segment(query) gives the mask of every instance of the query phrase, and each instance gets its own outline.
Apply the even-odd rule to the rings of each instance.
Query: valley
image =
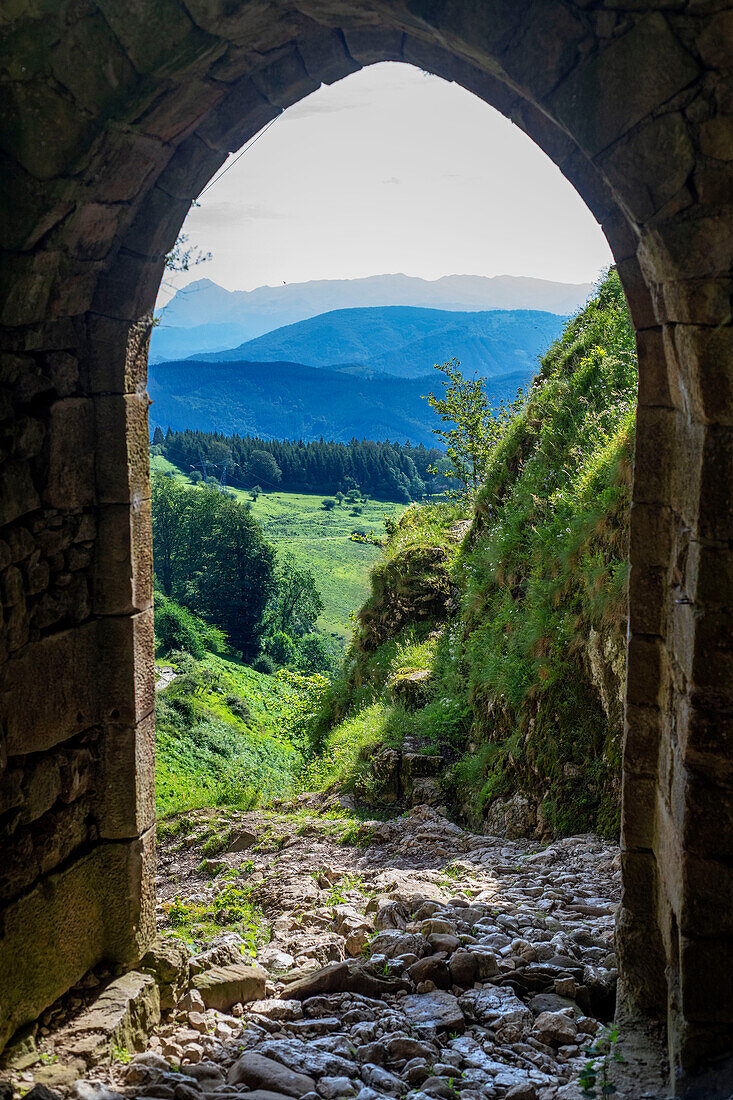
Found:
[[[369,569],[382,557],[379,548],[371,544],[352,541],[353,530],[374,531],[377,537],[383,537],[385,516],[397,519],[405,507],[391,502],[369,500],[359,505],[360,513],[354,516],[346,505],[327,511],[323,508],[323,495],[280,492],[261,493],[256,500],[251,500],[251,494],[240,489],[229,488],[236,500],[251,507],[251,513],[260,525],[267,540],[276,546],[292,554],[300,566],[310,569],[318,581],[325,608],[318,620],[318,628],[335,636],[343,646],[347,643],[352,631],[350,616],[366,597],[369,589]],[[151,470],[172,474],[185,483],[190,483],[187,476],[162,456],[152,456]]]

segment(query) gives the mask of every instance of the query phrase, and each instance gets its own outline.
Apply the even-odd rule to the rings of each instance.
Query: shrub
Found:
[[[289,635],[281,631],[277,631],[266,641],[266,652],[274,661],[278,665],[283,666],[287,666],[295,663],[298,656],[298,651],[295,643]]]
[[[276,671],[276,667],[275,663],[270,655],[263,652],[256,657],[251,666],[255,671],[269,675],[273,675]]]
[[[329,645],[323,634],[313,633],[301,638],[298,645],[298,666],[303,672],[313,673],[329,671],[332,666],[332,658]]]
[[[231,693],[226,695],[225,701],[231,713],[244,721],[249,721],[251,714],[249,706],[245,699]]]
[[[155,599],[154,624],[156,638],[165,653],[176,650],[185,651],[198,660],[202,659],[207,651],[222,652],[226,647],[226,638],[222,631],[201,619],[173,600],[156,592]]]

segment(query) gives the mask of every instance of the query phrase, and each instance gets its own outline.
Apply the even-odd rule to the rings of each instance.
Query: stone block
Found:
[[[360,66],[349,54],[341,31],[319,28],[298,38],[298,51],[308,74],[316,83],[332,84],[352,72],[359,70]]]
[[[236,150],[279,113],[278,107],[272,105],[248,76],[243,78],[227,93],[217,107],[197,129],[196,135],[213,150],[232,152]]]
[[[671,490],[676,424],[675,417],[671,410],[661,409],[640,404],[637,413],[637,427],[635,451],[633,497],[634,502],[657,505],[670,505],[672,498]]]
[[[660,326],[636,332],[636,336],[639,372],[639,382],[638,399],[641,405],[672,408],[683,408],[683,400],[680,394],[676,376],[678,371],[676,356],[673,349],[665,347],[664,331]]]
[[[676,358],[682,376],[681,383],[684,387],[691,412],[695,419],[710,423],[733,423],[733,373],[730,369],[730,364],[733,360],[733,329],[730,325],[717,327],[685,325],[674,325],[670,334],[673,340]]]
[[[361,66],[365,66],[385,61],[403,61],[403,44],[404,36],[400,30],[365,26],[344,29],[344,35],[348,51],[352,58]]]
[[[2,910],[3,937],[0,949],[0,1049],[18,1028],[36,1019],[39,1014],[102,959],[129,965],[141,957],[154,935],[154,898],[152,885],[145,886],[144,878],[152,875],[150,839],[145,838],[133,842],[100,845],[42,881],[38,886]]]
[[[674,36],[665,17],[660,12],[653,12],[637,20],[626,33],[614,39],[579,65],[549,98],[550,109],[574,135],[581,147],[592,156],[603,151],[695,79],[699,72],[699,65]]]
[[[134,322],[92,314],[87,318],[86,347],[81,366],[81,377],[85,390],[91,394],[140,394],[145,391],[147,372],[147,358],[151,324],[149,320]]]
[[[137,130],[127,132],[115,127],[103,132],[94,144],[84,171],[84,184],[96,202],[109,203],[136,201],[169,161],[173,152],[172,148]]]
[[[190,201],[198,195],[206,184],[226,161],[227,153],[210,147],[198,134],[193,134],[179,145],[175,153],[156,181],[158,188],[175,198],[183,198]]]
[[[87,111],[98,116],[115,105],[124,95],[132,92],[139,78],[101,14],[97,13],[72,22],[49,52],[49,61],[56,80],[70,91],[76,101]]]
[[[89,1053],[88,1060],[94,1064],[110,1058],[113,1046],[128,1051],[140,1051],[145,1048],[149,1036],[160,1021],[160,995],[155,979],[151,974],[138,971],[131,971],[112,981],[87,1010],[76,1019],[65,1034],[63,1042],[73,1050],[76,1042],[92,1035],[98,1040],[95,1047],[85,1044],[85,1048]]]
[[[666,697],[666,688],[669,682],[668,659],[665,647],[660,638],[631,635],[628,646],[627,677],[627,703],[645,707],[662,705]]]
[[[90,125],[89,120],[63,90],[53,86],[50,81],[21,80],[4,82],[0,111],[6,121],[3,130],[3,150],[15,158],[37,180],[50,180],[62,174],[89,143],[90,136],[101,127],[99,122]]]
[[[50,410],[48,475],[43,493],[44,503],[54,508],[67,509],[77,509],[91,506],[95,499],[94,480],[95,458],[94,409],[91,401],[85,398],[65,398],[55,403]]]
[[[625,842],[630,848],[651,849],[654,843],[655,827],[656,776],[640,776],[627,770],[623,774],[621,822]]]
[[[164,257],[155,260],[131,254],[121,249],[110,269],[99,279],[92,304],[95,313],[122,320],[150,324],[155,300],[163,273],[165,262]]]
[[[726,543],[733,539],[733,425],[711,425],[705,432],[699,484],[699,500],[697,518],[697,535],[702,539]]]
[[[104,839],[119,839],[136,837],[153,825],[155,820],[154,756],[154,715],[150,714],[133,727],[110,725],[104,727],[101,748],[101,780],[98,792],[97,813],[100,835]]]
[[[680,989],[682,1001],[681,1007],[684,1018],[698,1023],[723,1024],[733,1025],[733,983],[725,979],[733,972],[733,941],[730,936],[719,935],[710,937],[682,936],[680,942]]]
[[[672,546],[672,536],[673,514],[668,506],[632,501],[630,513],[630,559],[633,567],[638,564],[647,568],[664,568],[668,567]]]
[[[560,83],[576,65],[579,59],[581,43],[587,50],[590,45],[587,25],[565,5],[551,0],[533,5],[531,16],[527,18],[520,34],[514,36],[507,49],[502,52],[501,65],[513,83],[520,87],[529,89],[533,99],[541,99]]]
[[[628,774],[637,777],[655,777],[657,772],[659,746],[662,733],[661,716],[659,708],[628,703],[625,709],[625,733],[623,759],[624,777]]]
[[[108,505],[99,510],[99,535],[95,547],[95,556],[93,590],[93,606],[95,613],[103,615],[127,614],[148,609],[152,603],[153,572],[150,501],[146,499],[132,505]]]
[[[236,1003],[244,1003],[264,999],[267,975],[265,970],[258,966],[241,963],[228,966],[215,966],[193,978],[193,987],[199,991],[207,1007],[227,1011]]]
[[[26,515],[40,506],[40,500],[32,479],[29,465],[21,460],[3,463],[0,467],[0,527]]]
[[[599,165],[631,216],[638,222],[644,222],[654,215],[684,187],[695,163],[695,154],[686,121],[680,112],[652,118],[617,143],[600,158]]]
[[[153,611],[149,610],[128,616],[111,616],[100,620],[98,626],[98,676],[104,721],[134,727],[152,712],[154,704],[154,640]]]
[[[309,75],[297,50],[293,47],[286,47],[272,60],[261,68],[255,69],[251,75],[252,82],[270,103],[282,109],[292,105],[318,88],[318,83]]]
[[[159,0],[152,6],[144,0],[133,0],[122,9],[111,0],[100,0],[99,8],[138,72],[162,77],[211,62],[224,46],[193,24],[183,5],[171,0]]]
[[[133,223],[125,236],[125,247],[144,256],[156,257],[167,254],[173,248],[184,220],[190,209],[190,198],[174,199],[166,192],[156,186],[150,189],[139,209]]]
[[[149,472],[148,395],[128,394],[124,395],[99,395],[94,400],[96,433],[98,439],[104,441],[104,446],[97,449],[96,464],[97,494],[99,504],[132,504],[136,507],[149,498]]]
[[[641,565],[632,565],[629,578],[629,626],[633,633],[638,634],[664,636],[666,624],[666,600],[669,588],[666,570],[660,569],[646,569]]]
[[[169,1010],[176,1006],[188,987],[189,971],[189,950],[186,944],[179,940],[158,935],[140,962],[140,970],[153,974],[160,992],[160,1006],[163,1011]]]
[[[97,623],[89,624],[51,635],[29,645],[17,656],[0,668],[0,691],[6,723],[7,751],[10,756],[45,750],[96,724],[100,717],[100,689],[98,678]],[[39,690],[39,674],[42,669],[43,689]],[[73,678],[69,674],[70,669],[74,670]]]

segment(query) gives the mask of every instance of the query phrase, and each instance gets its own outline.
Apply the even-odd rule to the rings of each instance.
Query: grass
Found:
[[[352,628],[350,616],[364,601],[369,591],[369,570],[382,557],[379,548],[373,545],[351,541],[350,535],[356,529],[383,534],[383,517],[397,518],[404,509],[404,505],[370,500],[360,505],[361,515],[351,515],[352,508],[347,502],[327,512],[322,506],[324,496],[281,492],[262,493],[255,502],[246,491],[230,489],[237,500],[251,505],[252,514],[261,526],[267,540],[280,549],[292,553],[298,565],[312,570],[325,605],[317,624],[320,629],[344,641],[350,637]],[[173,474],[190,485],[189,477],[162,456],[151,456],[151,469]]]
[[[408,732],[445,757],[445,789],[456,807],[478,828],[491,803],[520,791],[531,796],[556,834],[595,830],[618,836],[622,709],[619,701],[624,678],[628,520],[637,381],[634,334],[617,274],[611,273],[545,356],[532,389],[505,426],[494,448],[466,538],[457,540],[460,516],[447,505],[408,508],[391,530],[383,562],[372,572],[372,592],[362,609],[341,682],[327,695],[318,732],[324,756],[316,763],[334,779],[376,799],[380,781],[369,761],[380,745],[398,745]],[[431,671],[425,706],[407,713],[389,692],[402,674],[423,668]],[[417,622],[428,595],[450,585],[459,596],[450,620],[444,612],[432,622]]]
[[[327,684],[323,678],[281,671],[274,676],[263,675],[231,658],[209,653],[200,662],[187,655],[170,655],[167,662],[178,668],[178,676],[156,699],[156,803],[159,818],[189,809],[219,805],[247,809],[300,789],[300,777],[311,753],[308,732],[309,718]]]
[[[237,932],[243,938],[242,953],[254,957],[258,949],[268,942],[270,937],[267,923],[261,911],[250,899],[250,890],[238,869],[225,872],[221,877],[222,887],[211,901],[199,902],[176,898],[165,907],[166,921],[169,926],[169,933],[183,939],[189,944],[201,947],[225,930]]]

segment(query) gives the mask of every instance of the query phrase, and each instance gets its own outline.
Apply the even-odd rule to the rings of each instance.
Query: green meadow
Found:
[[[308,567],[314,575],[325,606],[318,623],[320,629],[347,641],[351,634],[350,613],[359,608],[369,594],[369,570],[382,557],[377,546],[352,541],[350,535],[355,529],[383,536],[385,515],[396,519],[404,510],[404,505],[371,500],[355,506],[362,510],[358,515],[350,504],[345,503],[327,512],[323,507],[324,496],[281,492],[262,493],[256,501],[252,501],[249,492],[228,488],[240,502],[251,504],[252,514],[261,526],[267,539],[280,550],[292,553],[299,567]],[[151,470],[171,473],[189,483],[189,477],[162,456],[151,456]]]

